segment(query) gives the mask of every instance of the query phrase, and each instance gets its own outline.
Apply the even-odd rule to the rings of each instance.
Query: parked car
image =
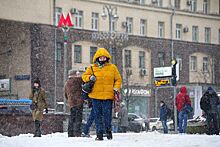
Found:
[[[187,129],[188,131],[186,132],[190,133],[192,131],[189,131],[193,128],[198,127],[205,128],[206,126],[206,118],[203,116],[198,116],[192,119],[188,119],[187,122]],[[173,120],[171,120],[167,122],[168,128],[170,130],[174,130],[174,125]],[[178,128],[178,123],[177,126]]]
[[[146,120],[138,115],[134,113],[128,113],[128,123],[129,121],[128,131],[132,131],[137,132],[145,131],[146,129]]]
[[[206,126],[206,118],[202,116],[199,116],[192,119],[189,119],[187,122],[187,126]]]
[[[162,129],[162,124],[160,120],[159,119],[161,118],[150,118],[149,125],[150,130],[153,131]]]
[[[174,124],[173,119],[172,121],[171,119],[167,121],[168,130],[170,130],[174,131]],[[178,127],[178,124],[177,125]]]

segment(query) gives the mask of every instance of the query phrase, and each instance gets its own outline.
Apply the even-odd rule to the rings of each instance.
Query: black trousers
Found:
[[[212,135],[214,134],[219,135],[219,131],[218,122],[219,124],[217,117],[217,113],[207,113],[207,118],[208,132],[207,134]]]
[[[70,114],[68,126],[68,137],[80,137],[82,132],[82,119],[83,105],[79,105],[79,106],[72,107],[70,110]]]

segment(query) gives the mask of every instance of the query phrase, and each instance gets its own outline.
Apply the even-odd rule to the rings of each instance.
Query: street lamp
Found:
[[[66,26],[62,28],[62,29],[64,33],[64,80],[63,78],[64,85],[65,87],[65,83],[67,79],[67,73],[68,75],[67,68],[68,68],[67,63],[67,46],[68,34],[69,28]],[[66,113],[66,103],[65,92],[64,95],[64,113]]]
[[[103,11],[101,15],[101,17],[105,20],[108,16],[109,26],[109,30],[107,31],[102,31],[94,32],[92,35],[92,39],[98,46],[102,46],[108,49],[111,55],[112,54],[113,54],[113,50],[114,51],[118,53],[115,53],[119,55],[120,50],[119,49],[123,47],[126,43],[128,40],[128,36],[126,33],[116,32],[115,32],[113,24],[119,19],[117,12],[117,7],[108,5],[104,5],[103,7]],[[118,58],[114,58],[114,54],[113,57],[113,59],[116,59]],[[115,63],[118,63],[116,60]],[[114,63],[114,60],[113,61]]]
[[[109,29],[108,31],[104,31],[94,32],[92,35],[92,40],[94,40],[98,45],[102,45],[106,46],[106,44],[109,48],[109,46],[118,47],[122,47],[128,39],[128,35],[126,33],[122,33],[116,32],[113,30],[113,23],[117,21],[119,18],[118,14],[117,13],[117,7],[108,5],[104,5],[103,8],[103,13],[101,15],[104,20],[108,17],[109,19]]]
[[[174,55],[173,42],[173,18],[175,14],[175,7],[171,5],[172,13],[171,11],[170,22],[170,30],[171,44],[171,53],[172,61],[174,59]]]
[[[109,32],[113,32],[114,31],[113,28],[113,22],[117,21],[119,17],[118,18],[117,11],[117,7],[114,7],[110,5],[104,5],[103,7],[103,11],[102,15],[101,15],[104,20],[107,18],[107,14],[109,18]]]
[[[172,12],[171,10],[170,23],[170,29],[171,45],[171,52],[172,64],[174,68],[176,65],[176,61],[174,56],[174,52],[173,43],[174,45],[173,38],[173,18],[175,14],[175,8],[172,4],[170,0],[170,5]],[[177,115],[176,102],[176,98],[175,100],[176,94],[176,74],[173,78],[172,76],[172,84],[174,91],[173,95],[174,111],[174,120],[175,124],[174,125],[175,127],[174,128],[176,129],[174,130],[176,134],[177,132]]]

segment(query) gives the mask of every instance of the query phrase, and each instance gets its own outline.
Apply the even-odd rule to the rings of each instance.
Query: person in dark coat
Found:
[[[121,108],[118,114],[119,123],[120,131],[120,132],[125,133],[127,132],[128,124],[128,112],[126,106],[124,102],[121,102],[120,107],[121,105]]]
[[[79,72],[71,71],[69,73],[69,77],[65,84],[64,90],[65,94],[65,98],[67,99],[68,104],[70,108],[70,116],[68,126],[68,137],[80,137],[82,132],[81,130],[82,122],[83,103],[83,100],[81,100],[81,89],[82,79]]]
[[[45,110],[46,113],[48,113],[47,96],[46,98],[45,90],[41,87],[40,80],[37,78],[34,82],[31,94],[29,95],[29,99],[33,100],[32,101],[32,115],[35,125],[35,130],[34,137],[41,137],[42,132],[41,131],[41,124],[43,117],[43,111]]]
[[[180,88],[180,92],[177,94],[176,99],[176,106],[178,114],[179,124],[179,133],[185,133],[185,132],[187,125],[187,116],[188,118],[186,110],[184,109],[185,105],[187,105],[191,106],[191,101],[188,94],[187,95],[187,90],[185,86],[184,86]]]
[[[164,134],[168,134],[167,118],[168,109],[164,101],[161,101],[160,104],[160,120],[162,123]]]
[[[219,96],[218,98],[217,94],[212,87],[208,87],[207,91],[205,92],[200,101],[200,106],[203,111],[204,111],[207,116],[208,131],[207,134],[210,135],[214,134],[219,135],[218,118],[217,120],[218,112],[218,106],[220,103]],[[212,126],[213,124],[213,128]]]

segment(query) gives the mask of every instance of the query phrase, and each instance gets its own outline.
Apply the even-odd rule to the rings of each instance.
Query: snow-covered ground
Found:
[[[150,132],[146,133],[131,133],[117,134],[113,134],[113,140],[109,140],[105,139],[104,141],[95,141],[95,136],[92,136],[92,138],[84,138],[80,137],[76,138],[68,138],[66,133],[59,133],[44,135],[40,138],[34,138],[32,134],[24,134],[17,136],[12,137],[8,137],[0,135],[0,147],[220,147],[220,136],[197,135],[177,134],[161,134],[157,132]]]

